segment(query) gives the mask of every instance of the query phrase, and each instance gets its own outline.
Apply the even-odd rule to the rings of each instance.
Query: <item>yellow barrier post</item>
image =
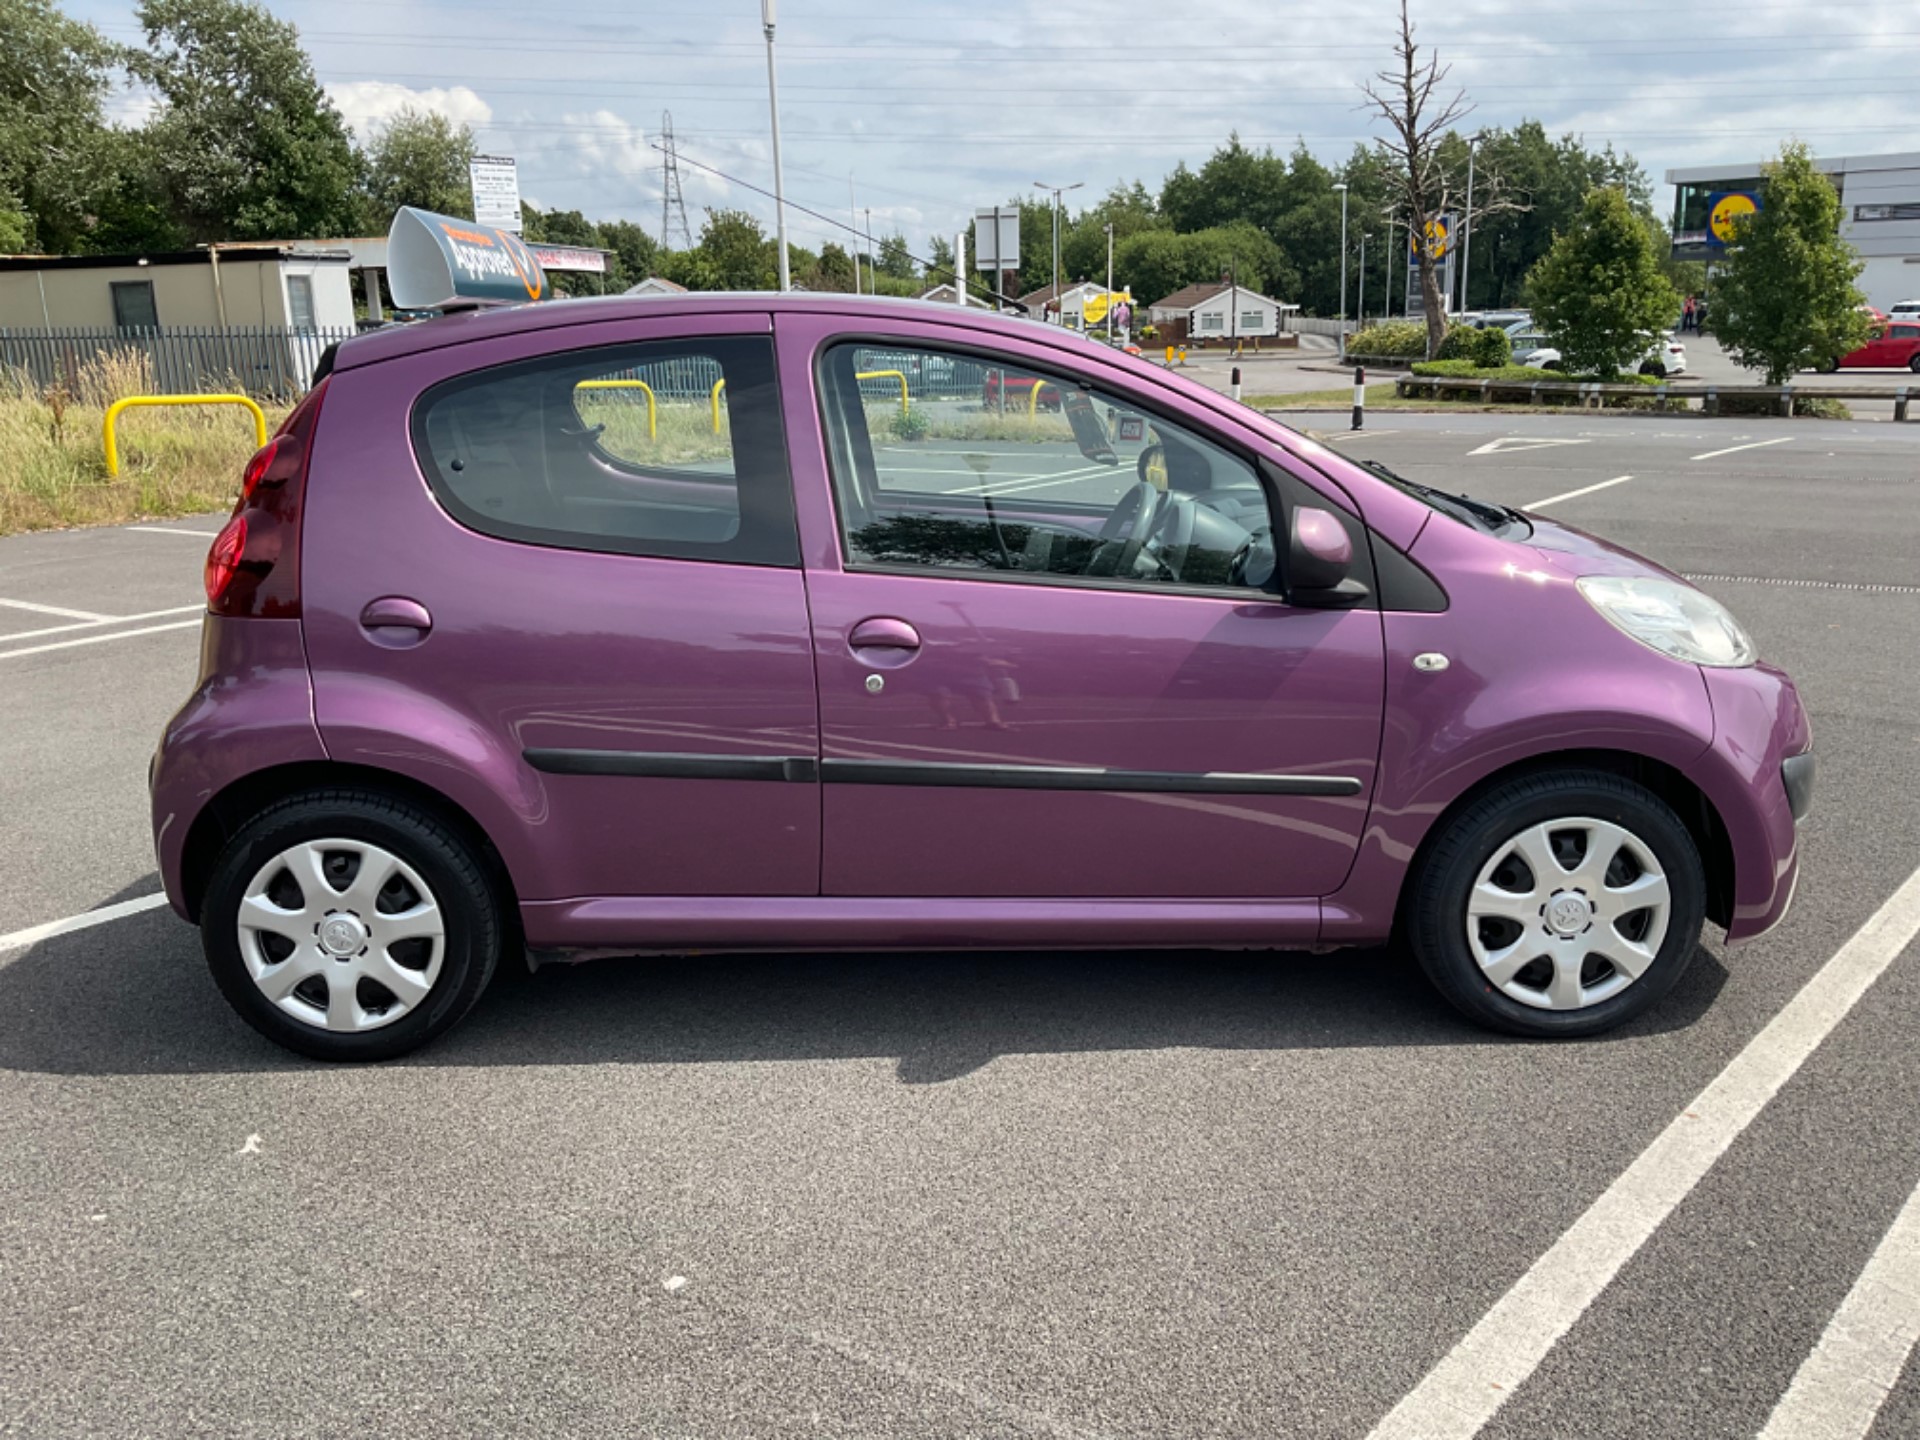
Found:
[[[657,439],[657,419],[655,394],[646,382],[635,379],[619,379],[583,380],[574,388],[579,389],[624,389],[637,388],[645,392],[647,404],[649,440]]]
[[[1048,387],[1052,383],[1037,379],[1030,392],[1029,405],[1029,414],[1030,428],[1037,422],[1037,408],[1040,392],[1044,388]]]
[[[111,404],[106,411],[103,426],[103,444],[108,475],[117,477],[120,469],[115,430],[115,423],[121,412],[130,407],[232,404],[246,407],[252,414],[255,426],[257,446],[265,446],[268,436],[264,411],[255,401],[244,395],[218,394],[214,395],[167,395],[126,397]]]
[[[866,380],[890,377],[897,379],[900,383],[902,415],[907,414],[909,409],[909,393],[907,380],[903,372],[896,370],[877,370],[865,372],[856,372],[855,380]]]
[[[712,414],[712,430],[715,435],[720,434],[720,395],[726,384],[725,377],[716,381],[710,392],[710,399]]]

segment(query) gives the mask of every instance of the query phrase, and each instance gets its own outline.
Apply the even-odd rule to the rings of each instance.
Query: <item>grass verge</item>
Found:
[[[123,413],[116,425],[122,467],[118,477],[106,473],[102,428],[106,407],[123,396],[152,393],[155,389],[143,358],[122,352],[80,369],[71,385],[42,390],[17,371],[0,374],[0,534],[171,517],[227,509],[232,503],[243,466],[257,445],[250,416],[236,406],[134,409]],[[286,408],[268,407],[269,426],[277,425]]]

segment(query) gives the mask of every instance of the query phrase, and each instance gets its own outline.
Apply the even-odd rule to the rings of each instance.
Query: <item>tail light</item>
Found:
[[[250,458],[243,473],[241,492],[230,519],[217,536],[208,555],[204,576],[209,611],[228,617],[294,618],[301,614],[299,577],[301,520],[313,438],[328,382],[325,378],[302,399],[269,442]]]

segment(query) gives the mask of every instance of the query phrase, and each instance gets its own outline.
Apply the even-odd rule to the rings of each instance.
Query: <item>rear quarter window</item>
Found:
[[[730,336],[583,349],[471,372],[432,386],[414,406],[411,438],[432,493],[455,520],[484,534],[527,543],[657,556],[790,566],[799,563],[791,491],[770,338]]]

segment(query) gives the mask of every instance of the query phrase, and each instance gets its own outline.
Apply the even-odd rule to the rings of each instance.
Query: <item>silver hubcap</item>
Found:
[[[393,1023],[425,1001],[439,975],[445,951],[444,922],[436,900],[420,876],[395,855],[362,840],[320,839],[294,845],[259,868],[240,903],[237,925],[240,950],[250,976],[267,998],[292,1017],[320,1029],[344,1032],[368,1031]]]
[[[1655,960],[1666,935],[1671,909],[1669,883],[1651,849],[1624,827],[1592,818],[1567,818],[1532,826],[1497,846],[1475,882],[1467,907],[1467,941],[1486,980],[1515,1001],[1544,1010],[1577,1010],[1608,1000],[1638,979]]]

